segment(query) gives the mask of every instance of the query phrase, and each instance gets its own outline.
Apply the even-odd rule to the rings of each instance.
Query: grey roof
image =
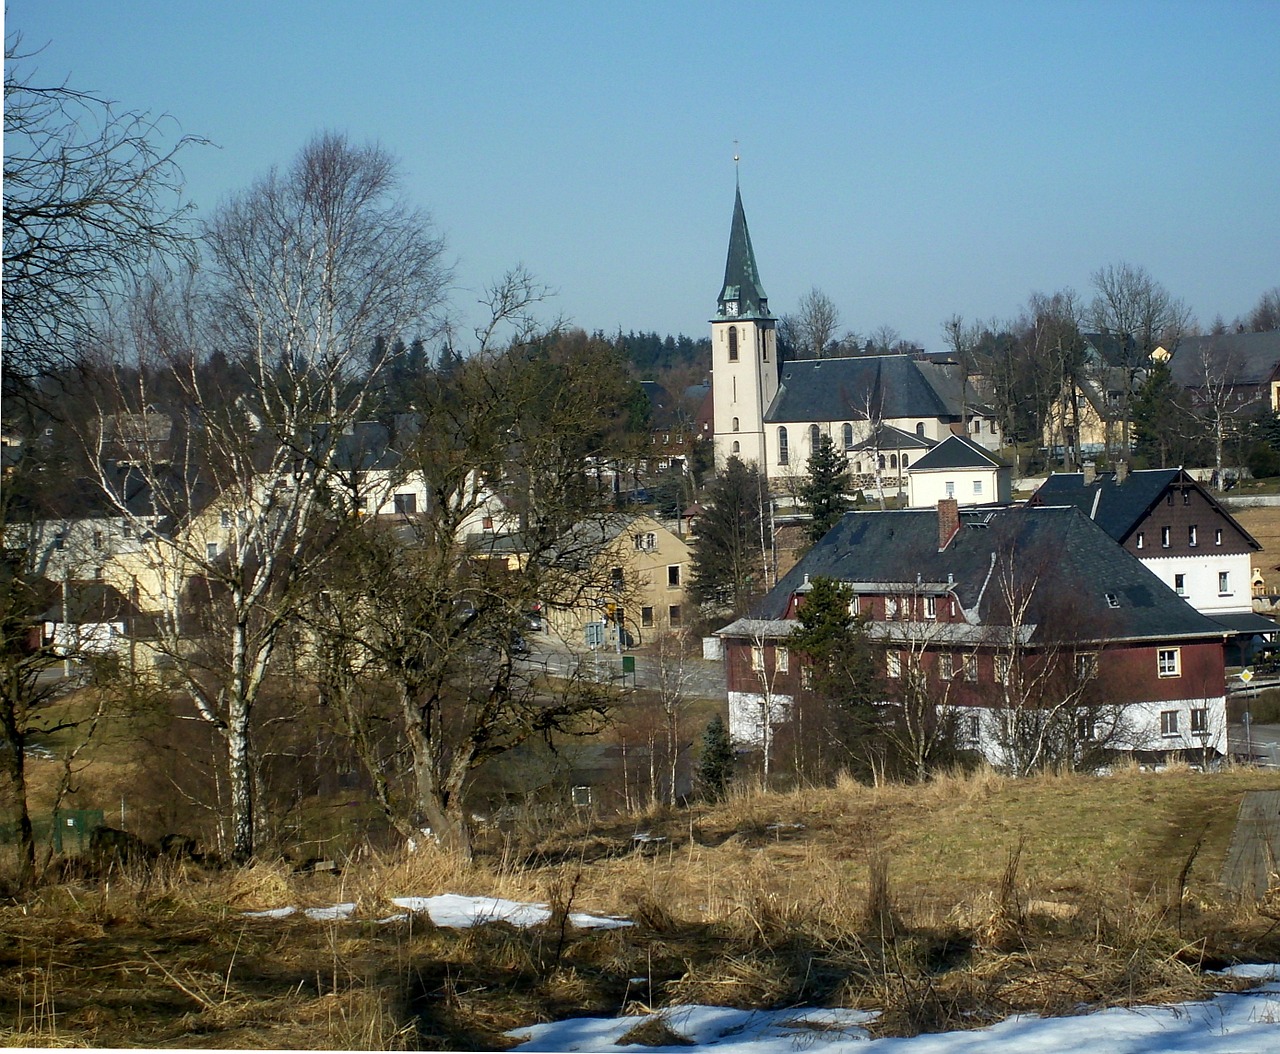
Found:
[[[1240,612],[1238,613],[1220,613],[1209,616],[1215,621],[1226,627],[1231,633],[1252,635],[1259,634],[1272,634],[1280,629],[1280,625],[1274,620],[1253,612]]]
[[[1173,353],[1169,365],[1174,380],[1183,387],[1199,387],[1205,384],[1205,359],[1207,355],[1215,381],[1226,380],[1235,385],[1263,385],[1269,382],[1280,364],[1280,331],[1223,334],[1183,338]]]
[[[1123,482],[1118,482],[1115,472],[1098,473],[1091,485],[1085,486],[1083,473],[1054,473],[1043,483],[1030,500],[1033,505],[1050,506],[1072,505],[1078,508],[1117,542],[1123,542],[1162,498],[1168,486],[1174,483],[1199,490],[1204,498],[1225,518],[1232,523],[1255,549],[1263,548],[1202,486],[1180,468],[1129,471]]]
[[[847,582],[899,583],[904,592],[919,582],[953,581],[953,592],[971,623],[1008,627],[1004,584],[1011,576],[1030,597],[1023,625],[1036,625],[1033,643],[1058,626],[1082,627],[1089,640],[1156,640],[1224,636],[1225,628],[1197,611],[1074,507],[1043,508],[1012,506],[961,514],[961,528],[941,552],[938,547],[939,519],[935,509],[848,513],[766,596],[752,617],[777,620],[786,614],[793,593],[810,577],[824,576]]]
[[[935,441],[912,432],[907,432],[894,426],[882,424],[875,428],[868,438],[850,448],[853,451],[869,450],[873,451],[903,449],[919,449],[928,450],[937,445]]]
[[[999,468],[1008,467],[1004,461],[984,448],[963,436],[953,434],[940,442],[913,464],[910,470],[914,472],[921,471],[969,468]]]
[[[962,418],[963,408],[957,367],[919,361],[909,355],[888,355],[813,359],[788,361],[781,365],[779,390],[766,414],[766,420],[774,423],[900,419],[914,417],[929,419]]]
[[[773,319],[773,315],[769,312],[766,294],[761,283],[742,203],[740,188],[735,193],[735,203],[723,285],[718,300],[718,318],[723,319],[729,317]],[[738,303],[737,316],[729,316],[725,306],[730,301]]]
[[[676,402],[669,391],[656,381],[647,380],[638,382],[648,401],[650,409],[649,425],[651,429],[674,428],[681,424],[687,416]]]

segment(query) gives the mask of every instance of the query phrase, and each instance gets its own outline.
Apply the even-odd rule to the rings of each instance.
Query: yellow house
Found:
[[[591,576],[599,585],[568,604],[549,597],[546,606],[546,629],[571,643],[617,647],[620,628],[624,647],[640,647],[685,624],[692,614],[687,588],[690,574],[691,556],[689,542],[648,514],[616,514],[592,522],[591,529],[601,531],[601,544]]]

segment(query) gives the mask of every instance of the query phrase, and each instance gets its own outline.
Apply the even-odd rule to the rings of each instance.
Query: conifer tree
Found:
[[[720,715],[715,714],[704,731],[697,775],[698,784],[707,798],[714,801],[723,800],[728,784],[733,775],[734,754],[729,734]]]
[[[747,466],[738,457],[731,457],[720,475],[708,487],[706,510],[694,523],[691,595],[696,603],[723,612],[744,613],[752,597],[760,593],[763,583],[763,541],[761,531],[761,510],[768,487],[756,466]]]
[[[837,524],[849,507],[846,492],[848,488],[848,460],[846,454],[837,451],[830,437],[823,434],[809,461],[809,478],[801,484],[799,495],[801,504],[813,517],[806,530],[810,542],[817,543]]]

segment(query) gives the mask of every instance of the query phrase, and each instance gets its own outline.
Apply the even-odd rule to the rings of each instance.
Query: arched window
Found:
[[[729,361],[733,362],[738,361],[739,354],[738,347],[738,332],[736,326],[731,326],[728,331],[729,347]]]
[[[736,455],[740,453],[740,443],[737,441],[733,441],[731,448],[731,454]]]
[[[783,426],[778,428],[778,464],[785,465],[789,463],[789,449],[787,429]]]
[[[862,461],[856,461],[854,467],[854,472],[858,474],[862,473]]]
[[[878,465],[879,469],[883,470],[886,466],[886,461],[885,457],[882,453],[878,458]]]
[[[811,453],[815,452],[819,449],[820,435],[818,425],[814,424],[809,427],[809,444]]]
[[[896,454],[892,454],[890,457],[890,467],[896,469],[898,466],[898,459]]]
[[[740,422],[738,417],[734,417],[732,420],[732,426],[731,430],[734,432],[738,432],[740,429]]]
[[[843,424],[843,443],[845,451],[853,448],[853,429],[850,423]]]
[[[919,422],[916,426],[916,434],[921,437],[925,436],[925,422]]]
[[[901,459],[901,467],[905,470],[908,466],[908,455],[904,454]]]

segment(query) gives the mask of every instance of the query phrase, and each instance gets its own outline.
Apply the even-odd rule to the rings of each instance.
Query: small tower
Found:
[[[716,317],[712,319],[712,371],[715,462],[720,467],[733,455],[766,471],[767,466],[764,415],[778,391],[778,372],[775,318],[771,313],[760,281],[739,188],[736,193],[724,280],[719,297]]]

